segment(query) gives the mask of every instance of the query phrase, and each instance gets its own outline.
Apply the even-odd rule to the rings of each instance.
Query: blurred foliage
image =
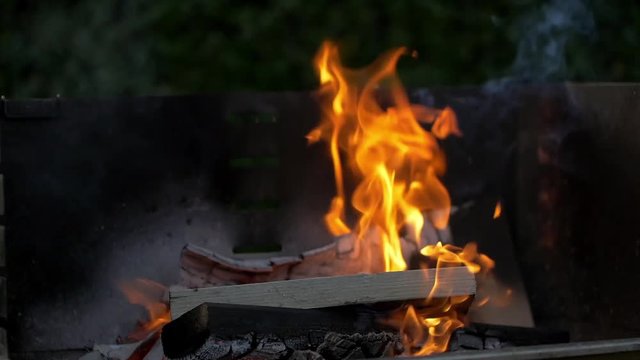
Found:
[[[481,2],[459,1],[306,0],[258,1],[204,0],[107,0],[73,1],[0,0],[0,93],[14,97],[63,95],[75,96],[201,93],[234,90],[286,90],[313,89],[316,85],[311,59],[323,39],[334,39],[341,45],[347,64],[355,66],[364,65],[387,48],[404,45],[419,53],[418,59],[407,57],[400,63],[401,76],[409,86],[483,84],[489,80],[511,75],[519,41],[536,26],[523,25],[522,18],[541,9],[547,2],[522,0]],[[592,33],[569,36],[566,45],[566,65],[563,72],[541,81],[640,81],[640,3],[631,1],[584,0],[585,5],[593,15],[594,27]]]

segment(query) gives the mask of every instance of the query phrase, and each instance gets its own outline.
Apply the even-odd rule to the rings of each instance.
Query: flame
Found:
[[[502,206],[500,201],[499,200],[496,204],[493,216],[493,219],[496,219],[500,217],[502,213]]]
[[[422,314],[410,305],[404,316],[403,324],[401,328],[405,349],[409,349],[410,353],[418,356],[444,352],[447,349],[451,333],[455,330],[464,326],[463,322],[459,320],[457,314],[452,307],[441,315],[435,317],[428,315]]]
[[[356,253],[368,250],[373,233],[382,247],[381,266],[373,266],[368,270],[401,271],[408,268],[402,253],[401,231],[405,231],[420,244],[423,225],[428,219],[437,229],[447,228],[451,205],[449,194],[440,179],[446,168],[446,158],[437,141],[452,135],[462,136],[455,113],[449,106],[441,110],[410,103],[407,95],[395,71],[398,60],[408,52],[405,48],[394,49],[385,53],[366,68],[354,70],[342,66],[337,47],[334,43],[325,41],[314,59],[321,86],[318,93],[322,114],[321,123],[307,135],[309,143],[326,141],[332,159],[336,192],[324,219],[329,232],[336,236],[352,233],[356,239]],[[445,351],[452,332],[464,324],[455,308],[469,299],[468,295],[434,299],[431,293],[425,300],[426,308],[408,307],[401,321],[394,320],[405,338],[405,347],[412,354],[423,355]],[[472,243],[462,248],[437,243],[423,248],[420,253],[436,262],[436,267],[465,265],[473,274],[490,270],[494,265],[491,259],[477,252],[477,246]],[[351,197],[351,204],[358,218],[353,230],[347,223],[346,218],[345,166],[358,181]],[[437,270],[433,290],[439,286]]]
[[[396,64],[401,56],[407,54],[405,47],[389,51],[368,67],[359,70],[347,69],[341,64],[337,46],[330,42],[324,42],[314,60],[321,84],[319,93],[323,115],[321,123],[306,136],[310,143],[322,140],[328,143],[334,169],[336,194],[325,217],[325,223],[329,231],[336,236],[354,232],[359,245],[371,231],[380,230],[384,271],[401,271],[407,268],[401,249],[400,230],[410,230],[419,236],[425,220],[422,213],[427,213],[430,221],[439,229],[447,226],[450,209],[450,200],[448,192],[438,177],[444,172],[444,155],[437,142],[437,138],[444,138],[451,134],[461,135],[455,114],[451,108],[439,110],[411,104],[395,72]],[[353,231],[346,223],[346,204],[343,166],[348,167],[359,181],[352,195],[351,204],[360,216]],[[430,132],[424,129],[420,123],[432,124]],[[387,107],[382,106],[379,95],[386,97]]]
[[[473,242],[468,243],[462,248],[449,244],[443,245],[440,241],[435,245],[428,245],[421,250],[421,254],[437,261],[437,266],[458,266],[463,263],[471,273],[477,274],[481,273],[489,273],[495,266],[495,262],[487,256],[478,252],[477,244]]]
[[[410,350],[413,355],[428,355],[446,351],[451,335],[453,331],[464,326],[462,314],[458,314],[455,305],[461,304],[471,300],[472,296],[454,296],[436,299],[432,296],[439,285],[439,272],[436,270],[436,276],[432,290],[425,302],[428,308],[418,313],[411,306],[405,314],[405,319],[400,329],[404,337],[405,348]],[[465,265],[469,271],[475,274],[489,274],[495,265],[494,261],[487,256],[477,251],[477,244],[472,242],[467,244],[462,248],[448,244],[444,245],[440,241],[435,245],[428,245],[420,251],[422,255],[436,261],[436,268]],[[428,331],[424,332],[416,332],[415,328],[409,327],[405,325],[416,321],[422,321],[422,326]],[[488,296],[485,302],[489,301]]]
[[[130,303],[143,306],[147,310],[149,319],[145,322],[139,324],[138,328],[128,335],[128,338],[138,341],[145,339],[149,335],[159,330],[170,321],[170,313],[168,304],[163,299],[168,289],[163,285],[148,279],[139,278],[134,280],[120,283],[119,287],[125,295]]]

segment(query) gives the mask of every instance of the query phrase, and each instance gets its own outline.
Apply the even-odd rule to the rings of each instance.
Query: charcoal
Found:
[[[181,358],[191,354],[202,346],[208,338],[213,337],[228,339],[239,334],[247,334],[251,332],[258,334],[274,334],[283,339],[290,339],[302,336],[307,337],[312,349],[316,347],[323,341],[326,334],[330,331],[350,334],[367,332],[375,330],[374,317],[368,308],[361,306],[342,306],[333,308],[313,309],[298,309],[206,303],[188,312],[164,326],[162,333],[162,339],[165,355],[170,358]]]
[[[398,355],[403,354],[405,350],[404,347],[403,343],[398,339],[397,341],[393,341],[388,343],[380,357],[387,358],[394,357]]]
[[[482,338],[473,334],[462,333],[458,333],[457,339],[459,347],[465,349],[482,350],[484,347],[484,343]]]
[[[230,354],[232,359],[237,359],[242,357],[250,352],[253,348],[255,335],[252,333],[240,336],[239,336],[231,340],[231,352]]]
[[[552,330],[536,328],[527,328],[485,324],[472,323],[466,327],[456,330],[452,335],[449,347],[449,351],[467,350],[499,349],[516,346],[526,346],[566,342],[569,340],[567,332],[563,331]]]
[[[498,349],[502,348],[502,345],[501,340],[495,337],[487,337],[484,341],[484,349]]]
[[[362,341],[361,347],[367,357],[380,357],[384,355],[389,352],[395,353],[395,349],[400,342],[398,337],[389,333],[370,333],[365,336]]]
[[[191,355],[181,358],[181,360],[216,360],[226,358],[230,356],[231,350],[231,342],[225,340],[214,338],[209,338],[202,347],[195,352]]]
[[[329,332],[324,337],[321,343],[313,347],[309,337],[297,337],[284,339],[272,334],[264,334],[258,335],[250,334],[224,338],[213,336],[206,340],[203,346],[190,355],[173,359],[188,360],[350,360],[380,357],[391,357],[402,353],[402,346],[399,336],[388,332],[368,333],[364,335],[358,333],[348,334]]]
[[[284,339],[284,342],[287,347],[297,351],[307,350],[311,348],[310,336],[296,336]],[[323,340],[321,339],[316,343],[318,344]]]
[[[361,341],[362,335],[358,334],[347,335],[329,332],[326,336],[324,342],[318,347],[317,352],[325,358],[329,360],[338,360],[347,358],[359,345]]]
[[[324,340],[327,333],[327,331],[317,330],[311,330],[308,332],[308,336],[310,347],[314,349],[318,347]]]
[[[271,359],[275,360],[287,358],[293,351],[287,347],[282,339],[274,335],[269,334],[262,337],[259,337],[257,341],[258,345],[253,351],[242,357],[242,359],[250,360],[257,359],[255,360],[264,359]]]
[[[291,360],[325,360],[321,355],[314,351],[310,350],[297,350],[292,353],[290,358],[288,359]]]
[[[373,357],[392,356],[399,354],[402,348],[400,338],[396,335],[385,332],[380,333],[369,333],[365,335],[357,334],[345,335],[347,334],[328,333],[324,341],[317,349],[318,353],[328,360],[360,359]]]
[[[343,360],[358,359],[364,359],[368,357],[364,354],[364,353],[361,347],[357,347],[351,351],[347,356],[343,358]]]

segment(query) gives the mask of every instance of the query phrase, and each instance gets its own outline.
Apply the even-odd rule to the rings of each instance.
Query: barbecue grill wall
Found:
[[[334,191],[330,160],[324,145],[307,146],[304,136],[318,120],[319,111],[311,93],[241,94],[195,96],[94,99],[65,99],[2,100],[0,113],[2,164],[4,178],[8,292],[8,332],[12,352],[89,347],[95,342],[107,343],[130,330],[140,313],[117,291],[116,282],[142,276],[168,284],[178,283],[178,253],[187,241],[223,252],[270,250],[298,253],[331,241],[320,220]],[[637,139],[640,134],[640,85],[579,85],[518,86],[497,91],[474,88],[448,88],[412,91],[413,100],[438,107],[450,105],[457,111],[464,137],[444,142],[449,168],[445,180],[459,213],[451,218],[455,241],[478,241],[492,257],[520,264],[537,325],[568,327],[576,339],[638,335],[640,329],[635,307],[640,279],[634,265],[640,260],[640,230],[635,219],[640,198],[638,187],[640,155]],[[496,200],[503,201],[506,228],[499,231],[509,240],[509,251],[491,244],[498,230],[489,225]],[[465,214],[465,204],[476,208]],[[511,274],[504,272],[499,276],[508,280]]]

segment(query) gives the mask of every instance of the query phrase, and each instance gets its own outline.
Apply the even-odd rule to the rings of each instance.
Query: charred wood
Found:
[[[169,359],[190,360],[261,360],[338,360],[389,357],[402,353],[403,349],[399,336],[389,332],[349,333],[327,332],[319,342],[313,335],[298,338],[293,341],[289,338],[285,338],[272,334],[261,334],[251,333],[235,337],[212,336],[206,340],[202,346],[189,355],[174,358],[169,355]]]
[[[372,309],[356,306],[345,306],[333,308],[301,310],[297,309],[219,304],[207,303],[192,310],[163,327],[162,338],[163,347],[166,355],[171,358],[179,358],[192,354],[213,338],[234,339],[240,334],[253,334],[264,335],[271,334],[285,340],[289,348],[298,348],[296,342],[318,346],[328,332],[333,331],[343,333],[365,333],[376,329],[376,313]]]
[[[453,334],[449,345],[450,351],[465,350],[484,350],[505,348],[517,346],[526,346],[551,344],[569,342],[569,335],[567,331],[533,328],[518,327],[472,323],[464,328],[458,329]]]
[[[261,259],[238,259],[223,255],[193,244],[187,244],[182,250],[180,259],[181,273],[181,285],[187,288],[198,288],[222,285],[233,285],[294,279],[343,275],[361,273],[376,273],[384,271],[381,246],[378,234],[373,232],[362,240],[366,245],[362,245],[358,248],[352,235],[347,235],[337,238],[334,242],[319,248],[309,250],[294,256],[266,256]],[[417,254],[421,247],[431,242],[424,240],[419,241],[406,237],[401,237],[405,261],[410,262],[413,255]],[[425,239],[438,239],[446,243],[450,242],[450,234],[448,229],[438,230],[427,221],[423,230]]]

